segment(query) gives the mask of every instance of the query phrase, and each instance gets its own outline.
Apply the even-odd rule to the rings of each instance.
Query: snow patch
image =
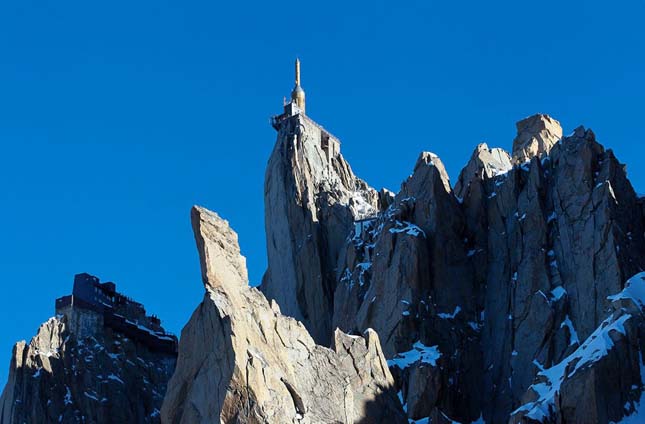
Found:
[[[452,314],[446,313],[441,313],[437,314],[439,318],[444,319],[453,319],[458,315],[461,310],[460,306],[456,306],[456,307]]]
[[[607,299],[613,301],[625,299],[630,299],[642,309],[645,307],[645,272],[642,272],[630,278],[627,282],[624,289],[618,294],[606,297]]]
[[[562,286],[558,286],[551,290],[551,296],[552,296],[554,300],[558,300],[565,296],[567,293],[567,292]]]
[[[632,317],[628,314],[617,316],[613,315],[608,318],[586,339],[584,343],[570,355],[559,363],[549,368],[543,369],[537,374],[543,381],[534,384],[529,387],[539,396],[537,400],[525,404],[516,409],[513,414],[524,412],[526,417],[539,421],[542,421],[549,416],[554,405],[556,395],[560,390],[561,385],[565,378],[570,378],[581,369],[598,361],[607,354],[615,346],[609,335],[613,330],[625,335],[624,323]],[[574,364],[574,369],[570,373],[566,372]],[[536,363],[540,369],[542,364]]]
[[[426,233],[418,226],[406,221],[401,222],[397,220],[394,228],[390,228],[389,231],[391,233],[405,233],[412,236],[417,237],[421,234],[426,239]]]
[[[432,366],[436,366],[436,360],[440,358],[441,354],[437,346],[426,346],[418,340],[409,351],[399,353],[393,358],[387,361],[389,367],[393,367],[395,366],[401,369],[404,369],[418,362],[424,364],[428,364]]]
[[[645,422],[645,390],[642,390],[640,399],[633,404],[633,411],[630,415],[623,418],[618,424],[640,424]],[[640,365],[641,387],[645,387],[645,365],[643,362],[642,353],[639,353],[640,359]],[[624,408],[628,411],[630,410],[630,404],[626,403]],[[636,389],[633,385],[631,389]]]
[[[95,401],[99,401],[98,397],[87,392],[84,392],[84,394],[86,397]]]
[[[479,331],[481,328],[480,324],[476,322],[472,321],[469,321],[467,324],[475,331]]]
[[[356,191],[351,194],[350,199],[350,208],[356,221],[372,217],[377,214],[377,212],[372,205],[368,203],[363,195],[363,193],[359,191]]]
[[[407,413],[407,402],[404,400],[402,391],[400,390],[397,394],[397,396],[402,406],[403,410],[403,411]]]
[[[567,314],[563,322],[561,323],[560,328],[562,328],[567,327],[569,331],[570,336],[569,345],[577,344],[579,343],[579,339],[576,331],[568,315]]]
[[[124,381],[114,374],[111,374],[106,378],[113,381],[116,381],[124,385],[125,385]]]
[[[64,403],[65,405],[69,405],[73,403],[72,399],[72,395],[70,390],[69,387],[66,387],[66,394],[64,398]]]

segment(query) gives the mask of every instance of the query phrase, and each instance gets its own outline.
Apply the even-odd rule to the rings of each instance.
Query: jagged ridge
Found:
[[[628,278],[644,268],[643,206],[630,185],[623,166],[595,140],[594,133],[581,127],[564,139],[558,122],[544,114],[520,120],[512,154],[480,144],[453,190],[439,157],[425,152],[395,198],[380,204],[376,216],[339,227],[347,233],[343,244],[307,251],[307,257],[321,258],[328,251],[338,252],[336,263],[329,259],[324,273],[336,272],[334,283],[301,277],[312,271],[295,261],[280,266],[291,267],[291,276],[273,291],[297,292],[334,286],[334,295],[323,305],[332,308],[331,325],[356,333],[371,327],[379,333],[386,356],[392,358],[421,346],[437,349],[436,366],[421,362],[393,368],[409,417],[472,422],[482,416],[489,422],[504,422],[521,403],[538,372],[564,359],[605,320],[610,303],[606,297],[620,291]],[[305,196],[318,200],[315,211],[293,202],[282,220],[288,230],[283,234],[272,230],[272,220],[267,218],[268,247],[285,242],[297,247],[307,243],[307,225],[314,223],[317,233],[340,231],[338,226],[314,218],[329,205],[325,183],[310,187]],[[307,170],[272,160],[276,157],[289,157],[285,152],[275,150],[266,175],[285,174],[284,197],[276,197],[272,190],[265,191],[266,205],[287,204],[292,190],[288,179],[309,180]],[[276,147],[291,140],[281,128]],[[296,138],[302,152],[307,152],[307,139]],[[315,312],[325,317],[325,306]],[[596,402],[596,411],[607,406]],[[276,265],[269,257],[269,271]]]

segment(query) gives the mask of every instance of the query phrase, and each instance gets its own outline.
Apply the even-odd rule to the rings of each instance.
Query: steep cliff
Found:
[[[366,220],[355,220],[354,225],[335,226],[338,232],[347,231],[344,243],[331,247],[337,257],[335,281],[325,285],[333,289],[331,327],[358,334],[371,327],[379,334],[409,418],[441,420],[503,422],[531,396],[527,392],[541,372],[565,360],[609,318],[612,302],[608,297],[623,290],[626,280],[645,268],[645,246],[642,202],[636,195],[627,178],[624,166],[595,140],[594,133],[581,127],[565,138],[557,121],[543,114],[518,121],[512,156],[501,149],[479,144],[453,189],[440,159],[431,153],[423,153],[399,193]],[[282,225],[297,233],[302,222],[284,214]],[[571,405],[582,400],[583,390],[570,390],[563,395]],[[622,408],[624,396],[610,399],[612,411]],[[622,416],[614,412],[598,416],[599,423]],[[267,219],[268,244],[278,236]],[[615,365],[613,356],[588,367]],[[295,275],[305,272],[298,263],[289,262]],[[325,183],[318,184],[318,198],[326,198]],[[598,384],[599,396],[608,396],[610,389]],[[514,420],[531,418],[526,414],[514,413]],[[636,366],[629,371],[639,379]],[[287,282],[285,290],[297,293]],[[596,402],[597,409],[607,404]],[[292,193],[290,184],[284,193]],[[274,266],[269,256],[269,270]]]
[[[57,316],[44,323],[30,343],[19,342],[14,349],[9,380],[0,400],[0,423],[44,422],[229,423],[431,423],[639,422],[645,419],[645,202],[635,194],[623,165],[582,126],[564,138],[558,121],[541,114],[519,121],[512,154],[480,143],[453,187],[439,157],[424,151],[398,193],[374,190],[355,176],[339,152],[339,141],[306,116],[284,114],[275,122],[278,138],[267,169],[265,184],[267,246],[269,265],[260,290],[249,287],[245,259],[241,256],[237,236],[217,214],[194,206],[191,216],[206,294],[183,331],[177,359],[175,340],[137,303],[115,291],[115,286],[84,274],[77,276],[73,295],[57,300]]]
[[[645,421],[645,364],[642,357],[645,352],[645,273],[640,273],[629,280],[621,292],[606,299],[611,302],[607,316],[588,338],[580,344],[576,343],[577,348],[560,360],[540,369],[535,380],[523,397],[521,406],[512,413],[510,423],[556,422],[594,423],[617,422],[627,415],[626,422],[636,423]]]
[[[285,118],[279,122],[277,140],[267,166],[265,181],[265,219],[268,261],[269,265],[260,288],[267,298],[275,300],[285,314],[302,321],[317,342],[328,346],[332,335],[331,315],[336,278],[336,265],[339,251],[355,220],[376,214],[381,204],[390,200],[385,191],[380,194],[354,175],[349,165],[340,154],[338,140],[306,116],[299,114]]]
[[[159,423],[161,406],[167,384],[174,370],[177,354],[166,349],[159,350],[149,343],[138,340],[135,333],[126,334],[104,325],[102,315],[90,310],[69,310],[65,313],[52,318],[42,325],[30,343],[20,342],[15,345],[11,361],[9,378],[0,400],[1,409],[0,422],[4,424],[21,423]],[[146,332],[152,337],[155,332],[146,328]],[[163,333],[161,337],[172,339],[169,335]]]
[[[493,396],[483,404],[485,415],[495,421],[505,418],[516,406],[538,371],[559,361],[580,341],[589,336],[604,319],[610,303],[606,297],[620,291],[628,278],[643,269],[645,248],[642,217],[637,197],[627,179],[623,166],[597,142],[591,131],[578,128],[572,135],[564,138],[543,158],[534,157],[527,163],[491,180],[484,180],[484,203],[464,202],[467,207],[479,208],[479,214],[488,218],[470,227],[473,234],[484,234],[473,248],[477,255],[485,255],[484,306],[485,313],[482,332],[482,346],[484,357],[484,387]]]
[[[162,421],[166,423],[212,423],[216,422],[261,423],[406,423],[405,416],[394,391],[394,382],[382,352],[377,334],[369,329],[362,338],[335,332],[331,349],[317,345],[302,324],[294,319],[282,315],[277,303],[268,301],[257,289],[249,287],[244,257],[240,253],[237,236],[219,216],[203,208],[194,207],[191,216],[201,264],[203,282],[206,289],[205,297],[182,332],[177,370],[170,382],[162,410]]]
[[[361,331],[365,328],[374,328],[381,337],[385,354],[391,361],[410,417],[415,419],[444,414],[457,421],[468,422],[476,420],[481,414],[480,391],[482,376],[482,363],[479,341],[481,302],[468,243],[465,218],[458,199],[453,193],[444,166],[436,155],[424,152],[419,158],[412,174],[403,184],[393,203],[387,211],[355,232],[343,251],[339,265],[339,281],[335,298],[333,323],[345,331]],[[421,361],[400,361],[416,351],[433,348],[437,355],[435,363],[430,365]]]

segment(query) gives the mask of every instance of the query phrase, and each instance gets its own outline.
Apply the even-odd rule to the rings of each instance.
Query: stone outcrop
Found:
[[[440,159],[428,152],[421,155],[412,174],[392,200],[379,206],[382,210],[372,218],[355,222],[338,254],[333,305],[332,326],[357,335],[369,327],[378,332],[410,419],[432,417],[466,422],[483,419],[489,422],[503,422],[519,407],[541,369],[547,369],[570,355],[606,319],[611,303],[606,297],[620,291],[628,278],[645,268],[645,246],[642,204],[627,179],[624,167],[595,140],[594,133],[581,127],[564,139],[558,122],[545,115],[537,115],[519,122],[512,157],[501,149],[479,144],[453,189]],[[430,362],[422,360],[430,351],[437,356]]]
[[[406,419],[394,391],[394,383],[381,349],[378,335],[369,329],[363,337],[347,335],[339,331],[335,332],[331,349],[316,344],[303,325],[295,319],[283,316],[277,303],[266,299],[258,289],[249,287],[244,258],[240,254],[237,236],[219,216],[203,208],[194,207],[191,214],[206,293],[204,299],[182,332],[177,370],[170,382],[162,410],[162,422],[169,423],[235,422],[240,423],[405,423]]]
[[[339,263],[339,283],[336,291],[334,324],[347,331],[359,332],[366,328],[373,328],[380,334],[387,357],[394,358],[402,352],[417,352],[416,346],[435,347],[440,355],[434,366],[418,360],[396,367],[395,371],[410,418],[419,419],[434,414],[444,415],[461,422],[470,422],[478,418],[481,411],[477,389],[481,384],[481,359],[478,334],[480,307],[477,302],[474,274],[467,246],[464,242],[466,227],[459,201],[454,195],[444,166],[436,155],[427,152],[421,154],[412,174],[403,184],[393,203],[385,213],[356,231],[344,250]]]
[[[506,173],[511,170],[513,166],[509,154],[504,150],[500,148],[489,148],[486,143],[480,143],[476,148],[466,166],[461,172],[454,190],[457,197],[462,200],[470,196],[470,192],[475,188],[471,186],[483,180],[487,180]]]
[[[37,334],[28,344],[24,341],[16,344],[13,351],[8,382],[2,393],[0,423],[6,424],[17,423],[159,423],[161,406],[167,383],[173,372],[177,356],[164,352],[156,352],[147,346],[111,329],[96,326],[90,333],[88,324],[84,326],[88,334],[78,335],[70,324],[71,315],[61,316],[50,319],[40,327]]]
[[[559,361],[581,340],[589,336],[605,317],[609,303],[607,296],[620,291],[628,278],[643,269],[645,248],[642,219],[637,207],[637,198],[625,175],[625,171],[612,154],[597,143],[591,131],[578,128],[571,137],[566,137],[541,160],[534,156],[530,162],[486,183],[485,208],[487,219],[471,230],[476,234],[486,233],[474,250],[486,256],[485,265],[484,325],[482,333],[484,360],[484,387],[493,397],[484,407],[484,416],[495,421],[505,419],[510,411],[514,409],[539,370]]]
[[[285,314],[302,321],[317,342],[329,345],[332,333],[331,314],[333,307],[333,295],[336,283],[336,265],[339,252],[355,220],[375,215],[383,204],[392,200],[387,191],[377,192],[354,175],[349,165],[339,152],[339,141],[306,116],[301,114],[285,118],[278,126],[277,141],[268,163],[265,179],[265,215],[268,267],[261,286],[262,293],[279,304]]]
[[[596,423],[617,422],[629,414],[632,422],[642,422],[645,418],[645,409],[639,410],[645,398],[645,364],[643,360],[645,345],[645,273],[641,273],[630,279],[624,289],[616,295],[609,296],[607,300],[612,302],[607,317],[589,337],[563,359],[540,371],[522,400],[523,404],[512,413],[510,423],[551,422]]]
[[[217,214],[196,206],[190,211],[206,294],[182,333],[176,370],[168,383],[175,362],[173,338],[169,341],[156,318],[146,316],[142,306],[114,294],[111,283],[96,284],[93,289],[104,290],[110,304],[95,301],[92,290],[59,299],[63,313],[44,324],[30,344],[19,343],[14,350],[9,381],[1,397],[0,423],[44,422],[283,423],[455,423],[618,422],[629,416],[630,422],[645,421],[645,234],[645,200],[634,193],[623,165],[582,126],[564,138],[558,122],[543,114],[520,120],[512,154],[480,143],[453,188],[440,158],[424,151],[398,193],[376,191],[355,176],[339,152],[339,141],[304,115],[289,113],[289,105],[273,124],[279,135],[266,172],[265,188],[268,267],[260,290],[251,287],[236,235]],[[144,321],[144,328],[120,314],[126,303]],[[90,301],[88,316],[68,312]]]
[[[562,137],[562,129],[558,121],[544,114],[537,114],[521,120],[517,124],[517,135],[513,143],[512,158],[514,164],[522,164],[534,157],[541,157],[549,153],[551,149]]]

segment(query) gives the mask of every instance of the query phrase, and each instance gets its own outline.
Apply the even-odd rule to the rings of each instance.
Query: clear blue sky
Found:
[[[179,333],[203,294],[189,216],[190,205],[198,203],[222,214],[239,234],[253,284],[259,282],[266,265],[263,212],[263,172],[275,139],[268,117],[281,111],[282,99],[293,87],[293,58],[300,56],[309,115],[342,139],[342,151],[358,175],[376,187],[396,189],[412,169],[419,152],[427,149],[440,155],[454,180],[479,141],[510,149],[517,119],[541,111],[561,120],[566,134],[581,123],[588,127],[625,162],[636,190],[645,191],[645,171],[642,167],[645,87],[645,34],[642,29],[644,2],[451,2],[417,1],[394,7],[382,2],[174,2],[162,1],[58,2],[27,0],[0,4],[0,267],[1,295],[0,378],[4,383],[13,342],[31,338],[39,324],[53,314],[54,298],[69,293],[74,273],[87,272],[117,283],[123,292],[143,302],[150,312],[159,314],[169,329]]]

